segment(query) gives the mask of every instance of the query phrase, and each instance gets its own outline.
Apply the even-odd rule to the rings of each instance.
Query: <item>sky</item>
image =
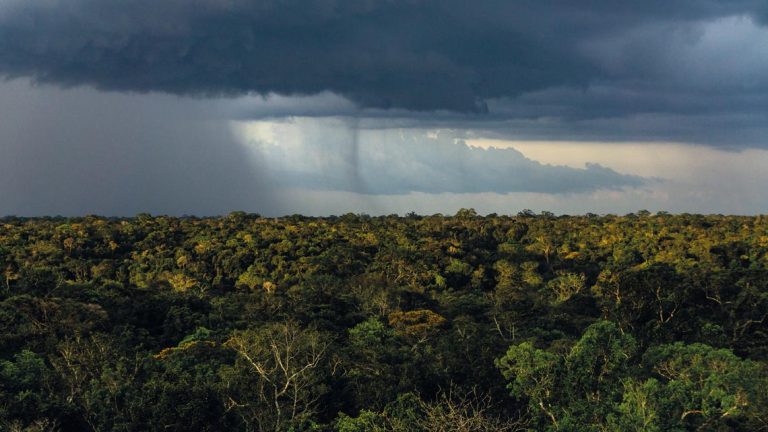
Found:
[[[129,216],[139,213],[207,216],[240,210],[268,215],[451,213],[470,207],[481,213],[513,214],[526,209],[564,214],[603,213],[623,214],[640,210],[699,213],[768,214],[768,9],[765,0],[695,0],[623,2],[612,0],[248,0],[0,0],[0,216],[84,215]]]

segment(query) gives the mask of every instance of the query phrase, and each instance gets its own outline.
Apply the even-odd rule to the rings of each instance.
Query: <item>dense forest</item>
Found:
[[[480,216],[464,208],[453,216],[384,216],[352,215],[322,218],[292,216],[274,219],[238,212],[219,218],[137,216],[133,218],[0,218],[0,430],[15,431],[405,431],[768,431],[768,218],[638,212],[624,216],[564,216],[526,211],[514,216]]]

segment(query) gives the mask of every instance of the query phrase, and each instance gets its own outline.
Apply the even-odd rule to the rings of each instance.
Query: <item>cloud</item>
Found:
[[[668,50],[663,41],[688,27],[738,14],[758,23],[768,8],[755,0],[727,1],[705,0],[626,2],[596,0],[585,4],[564,0],[508,2],[504,1],[424,0],[386,1],[361,0],[111,0],[6,0],[0,8],[0,75],[33,77],[37,81],[69,85],[87,84],[102,89],[144,92],[157,91],[188,95],[240,95],[249,93],[291,95],[310,95],[326,92],[336,93],[364,108],[402,108],[414,111],[448,110],[460,112],[485,112],[489,100],[517,97],[530,92],[559,87],[584,88],[602,80],[620,81],[640,75],[639,80],[648,83],[658,68],[675,57],[679,44]],[[664,76],[661,84],[679,88],[678,82]],[[639,62],[648,62],[650,73],[636,67]],[[724,72],[726,77],[742,76],[736,69]],[[696,71],[713,71],[709,66],[692,65]],[[727,60],[743,63],[735,52]],[[628,50],[640,45],[642,56]],[[742,26],[734,25],[730,32],[739,32]],[[743,73],[756,75],[759,71],[751,69]],[[653,28],[657,33],[642,33]]]
[[[427,131],[411,129],[366,130],[358,128],[358,124],[338,120],[334,123],[309,119],[295,119],[291,122],[273,123],[263,122],[238,126],[242,135],[250,144],[267,172],[282,187],[353,192],[370,195],[390,195],[414,192],[432,193],[531,192],[557,194],[586,192],[602,189],[619,190],[643,185],[646,180],[638,176],[624,175],[600,165],[587,163],[584,168],[577,168],[543,164],[527,158],[516,149],[480,148],[468,146],[465,141],[449,131]]]
[[[168,96],[139,96],[100,93],[89,89],[59,90],[31,87],[24,81],[0,83],[0,215],[77,215],[90,214],[129,216],[142,212],[177,215],[189,214],[202,215],[225,214],[236,209],[266,213],[275,208],[277,199],[271,191],[272,187],[255,160],[251,160],[233,136],[224,120],[216,120],[217,112],[207,104],[195,103]]]
[[[280,213],[342,214],[348,212],[364,212],[372,214],[406,213],[412,211],[422,214],[444,213],[452,214],[461,208],[473,207],[480,213],[515,214],[524,209],[531,209],[535,212],[552,211],[558,214],[610,213],[624,214],[640,210],[700,213],[741,214],[765,214],[768,210],[768,173],[764,168],[768,163],[768,150],[758,149],[727,151],[692,145],[649,144],[645,143],[620,145],[587,143],[539,142],[515,143],[493,142],[494,146],[511,145],[543,163],[562,164],[581,169],[586,161],[594,161],[603,165],[614,167],[617,171],[646,177],[641,187],[629,187],[560,194],[532,192],[432,193],[421,192],[393,195],[366,195],[352,192],[320,189],[309,190],[297,187],[281,191]]]
[[[656,192],[671,188],[595,164],[576,167],[545,165],[511,149],[477,149],[465,145],[469,138],[598,142],[664,142],[695,143],[738,150],[744,147],[768,147],[768,3],[761,0],[649,0],[644,2],[549,0],[401,0],[0,0],[0,78],[25,78],[0,84],[0,214],[133,214],[137,212],[215,214],[240,209],[270,213],[288,208],[274,188],[313,188],[317,196],[355,196],[358,201],[378,195],[384,200],[411,195],[417,203],[425,194],[452,195],[455,201],[480,194],[485,202],[535,194],[535,202],[577,206],[583,196],[597,197],[583,202],[598,207],[603,198],[620,195],[625,207],[640,202],[708,209],[681,192],[688,187],[698,193],[734,175],[710,169],[669,196],[682,198],[664,202]],[[254,158],[234,138],[226,122],[254,120],[281,125],[276,139],[259,142]],[[708,201],[750,200],[753,184],[740,183]],[[428,129],[453,129],[456,133],[426,135]],[[26,80],[43,85],[28,88]]]
[[[44,87],[29,87],[25,81],[0,82],[0,215],[79,215],[91,213],[129,216],[140,212],[209,215],[243,209],[270,215],[300,213],[317,215],[356,212],[387,214],[395,212],[452,213],[462,207],[474,207],[481,212],[515,213],[526,208],[564,213],[609,212],[621,214],[642,209],[687,212],[765,214],[768,150],[724,151],[700,146],[638,143],[623,145],[576,143],[511,143],[518,151],[487,151],[466,146],[477,142],[465,130],[381,129],[362,127],[367,120],[315,118],[277,119],[240,123],[234,132],[230,130],[231,101],[201,101],[158,95],[126,95],[82,89],[60,90]],[[589,160],[614,169],[586,168]]]
[[[534,191],[561,194],[603,189],[620,190],[645,184],[641,177],[624,175],[597,165],[581,168],[544,165],[527,158],[515,150],[484,150],[467,146],[456,131],[433,132],[411,129],[366,129],[352,119],[302,118],[240,123],[232,130],[230,100],[203,101],[162,95],[128,95],[81,88],[64,90],[29,85],[25,79],[0,83],[0,211],[0,215],[75,215],[92,214],[127,216],[139,213],[213,215],[243,210],[276,216],[285,212],[317,213],[320,209],[290,201],[297,191],[346,191],[356,194],[355,202],[369,202],[365,209],[378,208],[385,213],[389,206],[374,204],[376,197],[419,191],[423,193],[446,193]]]

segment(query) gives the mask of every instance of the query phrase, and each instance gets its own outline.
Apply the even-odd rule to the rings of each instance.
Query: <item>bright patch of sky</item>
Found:
[[[206,101],[154,94],[142,95],[101,92],[86,88],[62,89],[31,85],[23,79],[0,84],[0,214],[37,215],[78,214],[131,215],[138,213],[213,215],[242,209],[272,216],[296,213],[322,215],[358,212],[381,214],[416,212],[450,214],[463,207],[473,207],[483,213],[515,213],[524,209],[573,214],[591,212],[620,214],[646,209],[654,211],[755,214],[768,212],[768,151],[758,148],[715,147],[665,142],[607,142],[492,139],[493,133],[459,124],[456,128],[411,126],[386,118],[356,118],[352,110],[339,116],[278,116],[249,121],[238,115],[244,106],[283,107],[289,113],[298,104],[321,111],[320,99],[272,97],[251,105],[255,98]]]
[[[340,127],[341,120],[295,118],[290,121],[268,121],[240,122],[233,124],[240,142],[263,164],[283,176],[300,174],[298,178],[314,178],[315,184],[290,183],[281,189],[281,213],[339,214],[347,211],[384,214],[414,211],[421,213],[451,213],[462,207],[474,207],[482,213],[515,213],[524,209],[562,213],[626,213],[644,209],[655,211],[752,214],[768,212],[768,192],[764,186],[768,181],[768,151],[760,149],[729,151],[706,146],[674,143],[608,143],[553,141],[514,141],[477,138],[473,131],[451,130],[387,130],[369,129],[358,132],[359,146],[375,145],[377,157],[386,157],[388,151],[395,151],[399,157],[410,158],[409,151],[419,145],[397,146],[396,141],[417,136],[426,141],[441,142],[449,155],[449,142],[465,143],[471,149],[507,149],[515,151],[518,159],[529,160],[545,173],[552,167],[583,169],[591,164],[598,164],[620,175],[633,175],[644,179],[642,184],[610,188],[594,184],[594,190],[553,192],[514,190],[508,192],[488,191],[465,192],[447,191],[436,193],[420,190],[385,194],[361,193],[343,185],[344,179],[326,180],[326,187],[318,187],[330,167],[336,167],[336,173],[348,173],[350,127]],[[398,164],[402,176],[410,175],[407,163]],[[433,175],[423,167],[413,166],[412,170],[427,176]],[[435,157],[437,169],[450,166],[445,160]],[[335,144],[334,151],[327,151],[330,142]],[[305,174],[317,170],[314,177]],[[439,141],[439,136],[451,138]]]

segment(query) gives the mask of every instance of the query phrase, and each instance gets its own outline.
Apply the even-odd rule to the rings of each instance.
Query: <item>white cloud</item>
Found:
[[[501,193],[516,192],[573,193],[601,189],[618,189],[640,185],[644,181],[638,177],[625,175],[595,164],[574,168],[561,165],[543,165],[512,148],[502,149],[482,149],[468,146],[462,138],[463,131],[407,129],[364,129],[353,120],[300,118],[289,121],[235,124],[235,129],[261,162],[286,186],[390,195],[415,191],[433,193],[497,192]]]
[[[239,109],[235,100],[196,100],[156,95],[127,95],[80,88],[65,90],[48,87],[30,87],[26,81],[0,82],[0,213],[25,215],[101,213],[111,215],[131,215],[142,211],[176,214],[218,214],[240,209],[271,215],[291,213],[336,214],[352,211],[380,214],[411,212],[451,214],[460,207],[475,207],[479,212],[515,213],[526,208],[564,213],[625,213],[641,209],[686,212],[755,214],[768,212],[768,150],[724,151],[709,147],[668,143],[620,143],[501,141],[482,140],[486,133],[460,128],[396,129],[383,122],[342,118],[290,118],[237,123],[241,135],[234,141],[230,135],[230,115]],[[621,173],[661,178],[638,187],[594,191],[604,181],[583,170],[587,162],[597,163]],[[505,189],[519,192],[495,193],[488,186],[508,187],[509,180],[537,181],[550,189],[522,192],[526,185]],[[563,190],[575,178],[586,179],[586,192],[544,193]],[[507,146],[514,151],[490,153],[460,145],[462,139],[472,146]],[[523,176],[498,175],[503,166],[523,167]],[[362,181],[364,188],[349,187],[353,181]],[[242,142],[249,142],[251,152],[244,152]],[[350,144],[357,140],[357,152]]]
[[[473,207],[482,213],[515,213],[523,209],[544,210],[570,214],[593,212],[622,214],[643,209],[654,211],[751,214],[768,212],[768,173],[763,168],[768,165],[768,151],[757,149],[725,151],[712,147],[673,143],[611,143],[544,141],[513,141],[473,138],[473,131],[424,130],[423,137],[429,139],[463,136],[470,147],[516,149],[520,158],[546,166],[565,166],[583,169],[587,163],[597,163],[620,172],[650,178],[641,187],[556,194],[536,192],[429,193],[425,191],[379,195],[346,189],[332,190],[349,179],[349,124],[322,127],[323,121],[300,119],[292,122],[264,122],[241,124],[241,128],[256,146],[256,155],[268,164],[287,166],[306,173],[321,167],[314,158],[334,155],[337,165],[324,174],[334,179],[325,178],[322,170],[313,178],[322,186],[297,183],[280,191],[281,201],[278,213],[338,214],[348,212],[365,212],[374,214],[405,213],[409,211],[450,214],[463,207]],[[432,151],[436,149],[412,143],[407,146],[392,145],[414,136],[412,131],[373,129],[360,132],[360,141],[371,148],[360,152],[368,157],[387,159],[387,151],[410,156],[414,150]],[[439,175],[406,159],[397,163],[397,172],[404,176],[410,171],[434,178]],[[449,168],[450,151],[432,156],[436,167]],[[282,170],[280,175],[289,176],[290,172]]]

